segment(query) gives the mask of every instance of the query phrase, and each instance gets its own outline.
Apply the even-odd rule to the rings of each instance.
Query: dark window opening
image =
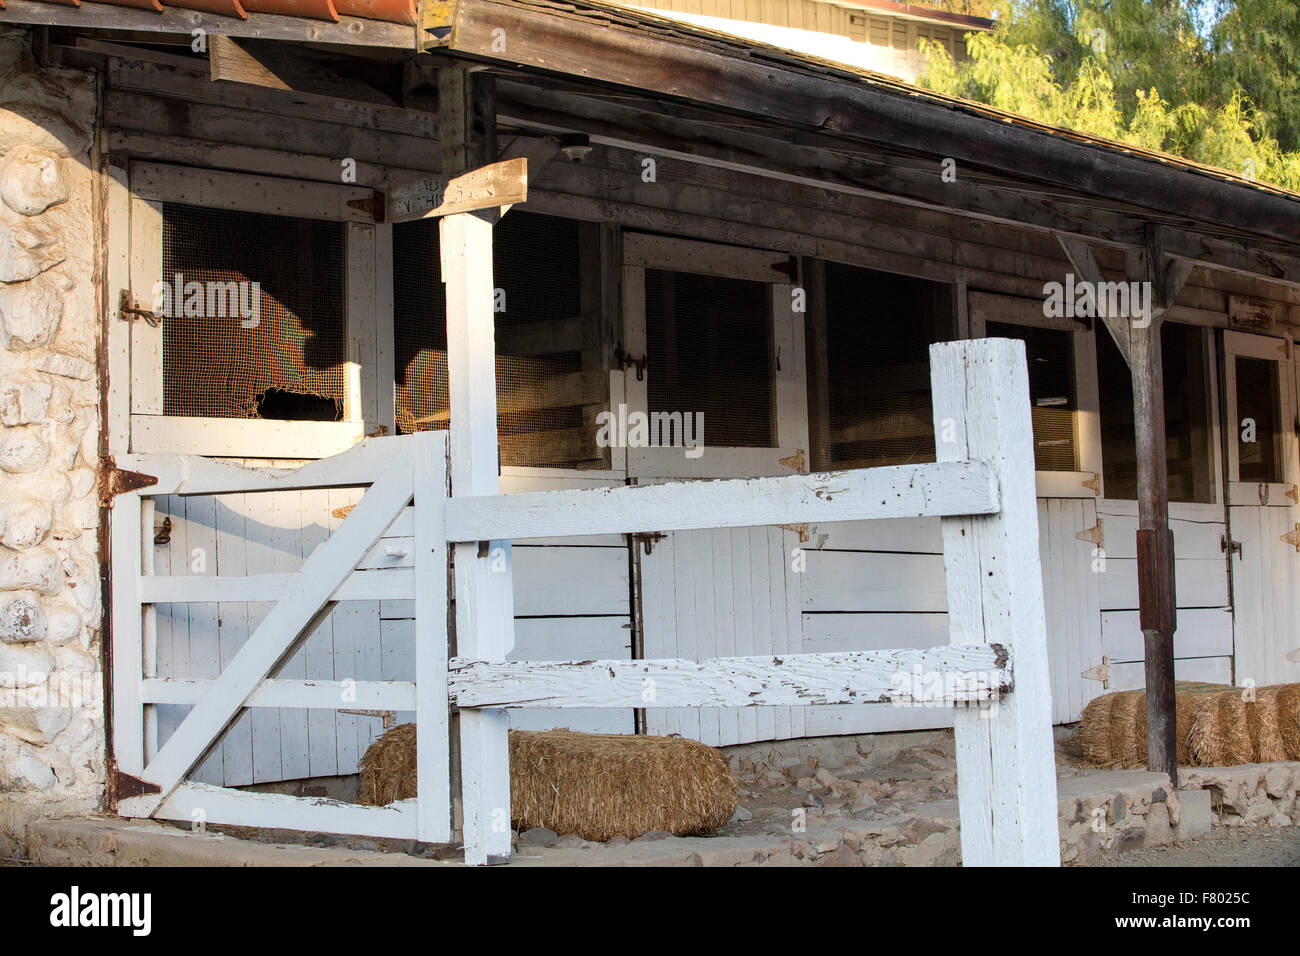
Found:
[[[599,326],[594,317],[584,313],[582,283],[582,225],[574,221],[515,211],[495,225],[493,246],[496,322],[498,433],[503,466],[605,467],[604,450],[596,447],[594,415],[606,406],[607,378],[599,365]],[[440,268],[438,221],[419,220],[394,226],[394,329],[397,425],[399,434],[450,427],[445,297]]]
[[[1280,381],[1278,363],[1270,360],[1237,355],[1235,359],[1235,379],[1237,420],[1235,424],[1238,453],[1238,481],[1254,483],[1282,483],[1285,478],[1281,448],[1281,434]]]
[[[163,295],[163,386],[165,415],[234,418],[265,418],[261,408],[267,389],[304,394],[343,407],[346,387],[345,258],[342,227],[335,223],[166,203],[162,215],[162,269]]]
[[[1210,421],[1208,377],[1204,329],[1166,321],[1162,326],[1161,341],[1168,486],[1168,501],[1213,503],[1215,496]],[[1096,333],[1100,423],[1105,496],[1109,499],[1135,500],[1137,496],[1137,468],[1131,371],[1108,332],[1099,326]]]
[[[810,332],[811,348],[820,353],[810,357],[810,424],[813,469],[869,467],[935,461],[935,445],[930,382],[929,345],[954,338],[952,288],[947,285],[834,263],[825,263],[824,342],[819,343],[816,328]],[[825,375],[825,402],[823,407],[818,398],[817,374]]]
[[[1077,407],[1074,370],[1073,336],[1071,332],[987,321],[984,333],[989,337],[1019,339],[1025,342],[1032,413],[1032,424],[1035,452],[1035,467],[1037,471],[1078,471],[1077,434]]]
[[[768,284],[756,281],[651,269],[645,270],[645,299],[648,411],[703,415],[705,442],[710,447],[776,447],[775,428],[771,290]]]

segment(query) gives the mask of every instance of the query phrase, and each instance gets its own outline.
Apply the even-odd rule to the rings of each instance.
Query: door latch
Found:
[[[648,556],[652,553],[654,545],[663,539],[666,536],[660,532],[649,532],[647,533],[639,533],[635,536],[640,540],[644,555]]]
[[[1241,542],[1228,539],[1225,535],[1221,535],[1221,550],[1223,553],[1236,554],[1240,559],[1242,556],[1242,546]]]
[[[638,359],[632,358],[625,350],[620,347],[615,351],[615,358],[620,367],[624,369],[636,368],[636,377],[638,381],[643,381],[649,364],[648,356]]]

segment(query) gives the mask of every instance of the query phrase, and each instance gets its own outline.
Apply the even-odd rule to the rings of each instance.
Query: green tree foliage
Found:
[[[942,48],[923,41],[930,63],[921,84],[938,91],[982,102],[1038,121],[1179,156],[1300,192],[1300,155],[1294,144],[1300,124],[1300,10],[1294,0],[1234,0],[1222,9],[1200,0],[1012,0],[992,33],[967,35],[968,60],[956,64]],[[1247,19],[1257,5],[1261,20]]]

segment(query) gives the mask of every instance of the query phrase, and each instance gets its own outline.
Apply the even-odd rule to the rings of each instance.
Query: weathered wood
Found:
[[[517,539],[569,534],[600,534],[751,526],[787,523],[995,513],[999,507],[998,479],[992,466],[981,461],[950,461],[939,463],[777,477],[630,486],[577,491],[561,491],[455,498],[448,503],[447,534],[452,541],[474,541],[501,538]]]
[[[281,43],[271,43],[216,34],[208,39],[210,80],[266,87],[275,90],[329,97],[333,100],[396,107],[398,91],[391,89],[395,72],[388,65],[370,60],[347,57],[334,53],[326,54]]]
[[[144,728],[141,683],[143,679],[142,612],[138,598],[141,575],[141,524],[142,504],[139,494],[129,492],[117,496],[113,501],[109,527],[110,549],[113,559],[110,569],[112,664],[111,672],[113,755],[119,770],[137,776],[144,770]]]
[[[154,604],[276,601],[293,585],[298,572],[249,575],[158,575],[142,577],[139,582],[137,603]],[[378,570],[360,570],[352,572],[330,595],[330,600],[338,602],[413,599],[415,595],[415,574],[409,567]]]
[[[263,828],[331,832],[392,839],[417,839],[417,813],[414,799],[381,806],[352,804],[321,797],[295,797],[283,794],[243,791],[197,783],[183,783],[153,812],[155,817],[193,824],[197,822]],[[122,801],[121,810],[125,816],[140,816],[145,797]]]
[[[391,187],[387,201],[386,221],[392,223],[464,213],[521,203],[527,200],[528,162],[527,158],[517,158],[477,168],[452,177],[430,176]]]
[[[986,457],[999,472],[1002,510],[996,515],[943,519],[944,561],[947,579],[950,644],[958,646],[1004,641],[1015,649],[1016,690],[993,704],[958,708],[954,713],[964,865],[1059,865],[1055,766],[1051,719],[1050,680],[1034,480],[1034,458],[1028,377],[1023,343],[1017,340],[985,339],[930,346],[938,460]],[[941,440],[946,431],[954,440]]]
[[[249,694],[268,677],[279,662],[296,648],[303,634],[325,611],[330,597],[381,533],[412,499],[412,471],[409,457],[405,456],[372,486],[338,530],[307,559],[292,586],[228,663],[206,696],[194,707],[141,776],[161,788],[161,793],[144,799],[154,808],[174,790],[224,728],[237,716]]]
[[[540,661],[485,662],[458,658],[451,662],[450,691],[459,707],[554,708],[691,707],[754,707],[852,704],[891,702],[902,704],[990,700],[1012,689],[1012,652],[998,644],[970,646],[815,654],[779,654],[760,657],[722,657],[696,661],[677,659],[562,662]]]
[[[340,680],[268,679],[262,681],[246,700],[243,706],[262,708],[298,708],[335,710],[345,708],[402,710],[415,710],[417,703],[416,683],[406,681],[368,681]],[[201,700],[215,682],[211,679],[167,678],[150,678],[143,681],[142,699],[145,703],[191,705]]]

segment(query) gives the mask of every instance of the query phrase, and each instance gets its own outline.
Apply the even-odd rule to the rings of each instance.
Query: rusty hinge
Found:
[[[1300,554],[1300,523],[1296,523],[1292,531],[1280,536],[1281,541],[1295,547],[1296,551]]]
[[[349,200],[347,203],[348,207],[367,213],[373,218],[375,223],[380,224],[385,223],[386,198],[384,194],[376,192],[372,197],[365,199]]]
[[[131,305],[128,290],[122,288],[119,299],[119,320],[130,321],[131,317],[143,318],[151,327],[159,327],[163,318],[152,311]]]
[[[1293,504],[1300,504],[1300,485],[1292,485],[1290,489],[1284,493],[1284,496],[1292,500]]]
[[[340,709],[335,712],[353,715],[376,717],[382,718],[384,730],[390,729],[396,725],[396,712],[389,710],[345,709]]]
[[[1076,534],[1076,539],[1092,543],[1099,549],[1104,551],[1105,547],[1104,534],[1104,518],[1099,516],[1095,525]]]
[[[805,543],[810,540],[809,527],[807,523],[802,523],[798,524],[779,524],[775,526],[798,534],[801,543]]]
[[[1090,489],[1095,495],[1100,495],[1101,485],[1101,477],[1099,473],[1093,473],[1093,478],[1081,482],[1082,487]]]
[[[784,275],[792,281],[796,280],[798,273],[798,260],[792,256],[784,260],[776,262],[771,265],[772,270]]]
[[[1101,664],[1081,672],[1081,676],[1086,679],[1100,681],[1105,689],[1109,690],[1109,660],[1108,656],[1103,656]]]
[[[653,545],[664,539],[665,535],[661,532],[648,532],[635,534],[634,538],[640,541],[644,554],[648,556],[652,553]]]
[[[615,352],[615,360],[622,369],[635,368],[637,380],[642,381],[649,366],[649,361],[648,356],[640,359],[634,359],[620,346]]]
[[[105,459],[99,475],[99,498],[101,507],[111,507],[114,498],[118,495],[156,484],[158,479],[154,476],[117,468],[114,459],[110,457]]]
[[[161,789],[158,785],[148,782],[119,770],[115,761],[111,757],[107,764],[108,790],[108,797],[110,809],[115,811],[120,800],[141,796],[161,793]]]
[[[1235,554],[1240,558],[1242,555],[1242,544],[1238,541],[1229,540],[1225,535],[1221,535],[1221,552]]]
[[[786,466],[797,472],[802,473],[806,472],[805,461],[805,453],[803,449],[799,447],[793,455],[779,459],[779,464]]]

